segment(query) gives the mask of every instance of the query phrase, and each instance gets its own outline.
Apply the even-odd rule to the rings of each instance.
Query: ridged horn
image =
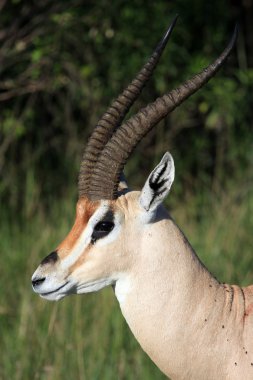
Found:
[[[178,87],[170,92],[164,95],[142,109],[117,129],[112,137],[108,142],[102,152],[93,171],[90,185],[89,198],[92,200],[107,199],[116,199],[120,173],[121,173],[126,162],[136,146],[145,135],[161,120],[210,80],[221,67],[229,55],[235,44],[238,30],[236,26],[232,37],[227,47],[216,60],[201,72]]]
[[[92,134],[86,147],[81,164],[79,174],[78,184],[79,198],[88,194],[90,179],[99,156],[105,146],[112,136],[114,132],[121,123],[130,108],[140,94],[143,88],[152,75],[153,72],[166,45],[178,18],[178,14],[176,16],[168,28],[166,32],[148,60],[132,82],[127,87],[112,103],[111,105],[103,115],[99,121]]]

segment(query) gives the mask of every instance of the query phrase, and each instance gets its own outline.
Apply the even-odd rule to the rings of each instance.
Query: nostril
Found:
[[[44,276],[44,278],[36,279],[32,280],[32,283],[33,287],[36,287],[44,282],[45,278]]]

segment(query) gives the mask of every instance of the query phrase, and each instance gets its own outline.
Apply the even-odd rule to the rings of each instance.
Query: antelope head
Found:
[[[158,98],[124,123],[122,122],[129,109],[138,96],[154,70],[176,22],[176,17],[162,39],[146,63],[133,81],[111,105],[99,121],[90,138],[81,163],[78,186],[79,190],[79,199],[77,203],[75,223],[67,236],[54,252],[50,253],[41,263],[31,278],[34,291],[44,298],[51,300],[58,300],[72,293],[84,293],[98,290],[109,285],[116,285],[117,281],[138,264],[138,257],[141,253],[140,246],[147,231],[151,229],[162,210],[161,202],[168,193],[174,179],[174,165],[172,157],[169,153],[165,154],[160,163],[150,174],[141,192],[134,192],[129,190],[123,176],[124,165],[138,143],[158,122],[164,118],[186,99],[193,94],[212,78],[222,65],[231,51],[235,42],[237,32],[236,29],[231,40],[227,47],[217,59],[201,72],[170,92]]]

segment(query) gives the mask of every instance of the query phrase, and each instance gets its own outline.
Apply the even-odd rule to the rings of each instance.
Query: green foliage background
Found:
[[[140,145],[126,167],[126,173],[132,188],[139,188],[152,168],[166,150],[170,150],[175,158],[177,175],[168,203],[173,215],[185,232],[207,266],[223,280],[245,284],[252,283],[253,203],[252,181],[253,145],[252,91],[253,85],[253,1],[219,0],[208,2],[201,0],[149,1],[139,0],[97,1],[1,0],[0,5],[0,253],[0,379],[163,379],[164,377],[140,349],[122,318],[110,288],[96,295],[72,297],[56,304],[48,303],[36,297],[30,289],[30,277],[40,260],[58,244],[68,231],[74,218],[74,206],[77,196],[76,185],[79,165],[84,145],[95,124],[110,102],[134,76],[159,40],[175,14],[179,12],[180,18],[153,78],[147,86],[131,112],[135,111],[197,72],[212,61],[226,46],[237,20],[241,28],[236,49],[220,73],[207,85],[172,114],[151,132]]]

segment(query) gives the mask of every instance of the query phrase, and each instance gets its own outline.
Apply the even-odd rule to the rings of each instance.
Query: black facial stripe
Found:
[[[55,263],[58,259],[58,255],[56,251],[54,251],[52,252],[41,261],[41,265],[47,264],[50,263]]]

